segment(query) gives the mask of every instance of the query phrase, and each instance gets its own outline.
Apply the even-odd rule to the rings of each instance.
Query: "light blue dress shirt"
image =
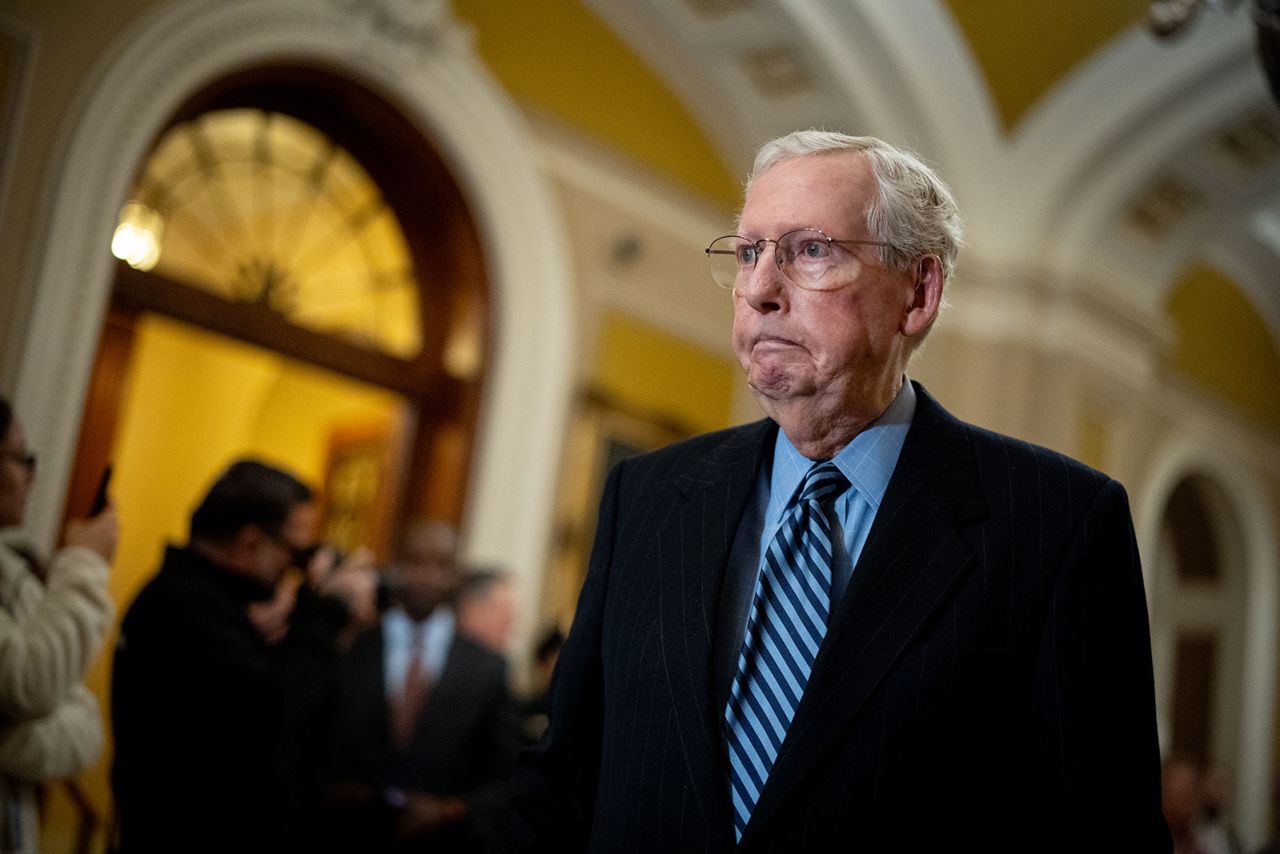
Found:
[[[718,694],[719,701],[726,703],[752,608],[760,570],[761,556],[774,538],[806,472],[815,462],[802,456],[779,429],[771,455],[767,451],[759,467],[752,493],[734,538],[722,590],[715,634]],[[917,394],[905,378],[901,390],[886,410],[836,455],[834,462],[851,484],[833,503],[833,521],[837,529],[831,595],[832,615],[846,590],[896,466],[915,411]]]
[[[382,619],[385,691],[388,698],[399,697],[403,690],[415,635],[421,647],[420,659],[422,669],[432,683],[439,681],[455,634],[455,616],[452,609],[442,606],[435,609],[426,620],[416,624],[399,606],[388,610]]]
[[[902,449],[916,407],[916,395],[910,382],[904,379],[901,389],[889,407],[831,460],[851,484],[834,502],[833,515],[837,527],[831,595],[833,607],[843,595],[870,531]],[[756,489],[757,500],[767,495],[757,555],[763,555],[776,535],[806,473],[815,463],[798,452],[780,428],[777,433],[771,467],[762,466]],[[758,581],[758,565],[752,589]]]

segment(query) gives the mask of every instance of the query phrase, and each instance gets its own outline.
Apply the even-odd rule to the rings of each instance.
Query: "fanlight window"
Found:
[[[402,228],[369,175],[350,154],[312,127],[284,114],[252,109],[216,110],[169,129],[152,154],[123,209],[112,243],[112,253],[134,266],[235,301],[261,304],[301,327],[345,338],[360,346],[405,359],[415,357],[421,349],[418,288]]]

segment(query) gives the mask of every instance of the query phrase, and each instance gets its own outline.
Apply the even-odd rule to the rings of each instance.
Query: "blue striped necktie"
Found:
[[[828,513],[819,502],[843,490],[849,482],[832,462],[816,463],[802,480],[796,502],[788,509],[778,531],[763,556],[757,587],[732,689],[725,713],[728,731],[730,793],[734,810],[735,834],[739,840],[766,781],[808,681],[814,659],[827,628],[832,574],[833,526]]]

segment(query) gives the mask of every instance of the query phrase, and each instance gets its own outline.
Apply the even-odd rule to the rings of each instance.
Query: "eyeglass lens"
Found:
[[[718,238],[706,250],[713,278],[722,288],[733,289],[754,270],[759,259],[766,251],[767,244],[774,243],[774,261],[788,280],[803,288],[822,289],[834,280],[828,274],[836,263],[837,246],[822,233],[814,230],[796,230],[783,235],[776,240],[761,239],[753,242],[735,235]]]

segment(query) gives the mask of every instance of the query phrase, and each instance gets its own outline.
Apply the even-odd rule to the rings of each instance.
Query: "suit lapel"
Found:
[[[661,648],[684,758],[704,814],[730,828],[725,787],[721,711],[716,707],[713,671],[714,633],[722,584],[733,538],[751,492],[760,458],[775,429],[771,422],[761,421],[729,433],[725,441],[674,480],[675,503],[647,553],[659,572]]]
[[[828,752],[834,739],[849,725],[911,639],[935,613],[972,562],[973,552],[960,533],[967,521],[986,512],[964,428],[918,386],[915,418],[864,549],[824,640],[799,707],[743,837],[743,842],[781,806],[799,780]]]

